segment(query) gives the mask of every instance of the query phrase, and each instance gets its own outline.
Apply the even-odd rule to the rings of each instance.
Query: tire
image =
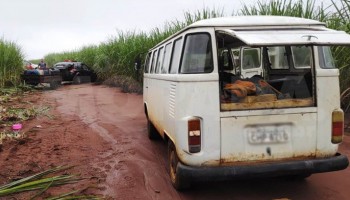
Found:
[[[73,84],[81,84],[82,82],[81,76],[75,76],[73,79]]]
[[[50,89],[54,90],[58,88],[60,83],[56,81],[52,81],[51,83],[50,81]]]
[[[174,145],[171,140],[169,140],[168,145],[168,155],[169,173],[170,179],[172,184],[175,189],[180,190],[184,190],[190,188],[191,184],[191,182],[183,177],[181,177],[177,167],[179,162],[179,160],[177,154],[176,149]]]
[[[160,136],[159,135],[156,129],[150,120],[148,118],[147,123],[148,138],[151,140],[154,140],[159,139]]]
[[[87,75],[86,80],[84,80],[84,82],[89,83],[93,82],[91,81],[91,77],[89,75],[88,77]]]
[[[94,74],[90,75],[90,78],[92,83],[96,82],[97,78],[98,77]]]
[[[284,177],[285,180],[292,181],[303,181],[307,178],[311,176],[311,174],[307,173],[300,173],[302,174],[289,175]]]

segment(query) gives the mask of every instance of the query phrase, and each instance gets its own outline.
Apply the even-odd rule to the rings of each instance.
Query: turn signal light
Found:
[[[188,138],[189,152],[192,153],[196,153],[200,152],[201,148],[201,123],[200,119],[196,118],[191,118],[193,119],[188,120]]]
[[[343,139],[344,127],[344,115],[342,110],[336,110],[332,112],[332,136],[331,141],[333,144],[337,144],[341,143]]]

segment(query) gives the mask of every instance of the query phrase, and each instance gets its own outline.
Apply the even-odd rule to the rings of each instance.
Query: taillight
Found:
[[[192,153],[196,153],[200,152],[201,148],[201,124],[200,119],[196,118],[193,118],[188,120],[188,138],[189,152]]]
[[[337,144],[342,142],[344,130],[344,115],[342,110],[336,110],[332,112],[332,136],[331,141],[333,144]]]

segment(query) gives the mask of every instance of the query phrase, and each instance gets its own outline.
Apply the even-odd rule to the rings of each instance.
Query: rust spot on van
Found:
[[[319,157],[329,157],[334,156],[337,152],[338,151],[327,150],[329,151],[319,150],[320,149],[316,150],[316,156]]]
[[[248,159],[244,160],[239,160],[236,158],[224,158],[220,160],[220,165],[224,166],[228,166],[250,165],[255,165],[267,163],[272,163],[290,161],[296,161],[303,160],[314,159],[316,155],[313,151],[312,153],[311,153],[304,155],[296,155],[292,157],[284,158],[275,158],[272,156],[268,156],[264,154],[262,155],[258,155],[252,156]]]

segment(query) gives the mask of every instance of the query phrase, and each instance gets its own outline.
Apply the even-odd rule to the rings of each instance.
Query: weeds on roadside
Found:
[[[51,116],[47,114],[50,109],[50,107],[49,106],[45,106],[37,107],[33,106],[29,108],[18,108],[14,107],[4,108],[1,110],[0,111],[0,124],[12,123],[24,121],[28,120],[40,115],[43,115],[48,117],[51,118]]]
[[[33,175],[4,185],[0,187],[0,196],[6,196],[23,192],[34,191],[40,191],[34,195],[31,199],[37,198],[41,196],[44,192],[48,190],[49,188],[58,186],[77,183],[83,179],[76,175],[71,175],[64,173],[60,175],[56,175],[57,173],[62,172],[71,168],[71,166],[59,166]],[[93,195],[73,195],[79,193],[84,190],[75,190],[70,192],[56,196],[48,198],[46,199],[52,200],[75,199],[87,199],[96,200],[101,198]]]
[[[20,78],[20,74],[22,73],[23,69],[23,60],[24,56],[22,52],[20,47],[15,43],[10,41],[5,40],[4,38],[0,38],[0,88],[3,88],[5,86],[14,86],[19,84]]]
[[[75,59],[86,63],[94,69],[98,74],[99,78],[103,81],[109,79],[114,75],[131,77],[138,81],[142,84],[142,80],[135,76],[134,65],[134,59],[139,55],[143,61],[148,50],[163,40],[186,26],[199,20],[224,16],[224,11],[221,9],[213,9],[205,8],[194,12],[184,12],[184,20],[174,20],[170,22],[166,22],[162,28],[154,28],[149,33],[132,31],[118,31],[116,36],[110,38],[106,41],[97,46],[93,45],[84,47],[71,52],[53,53],[46,55],[45,59],[53,64],[66,59]],[[259,1],[255,4],[251,6],[244,4],[242,9],[231,15],[276,15],[300,17],[314,19],[325,22],[330,28],[339,29],[349,28],[349,16],[350,5],[347,0],[341,0],[342,2],[338,7],[335,3],[332,5],[325,5],[315,6],[315,0],[300,0],[296,1],[290,0],[279,0],[275,1]],[[345,51],[342,47],[340,50],[335,49],[335,56],[337,64],[341,69],[341,80],[342,90],[347,89],[344,85],[348,84],[349,70],[342,69],[347,67],[349,62],[350,54],[349,50]],[[334,10],[339,11],[334,14]]]

